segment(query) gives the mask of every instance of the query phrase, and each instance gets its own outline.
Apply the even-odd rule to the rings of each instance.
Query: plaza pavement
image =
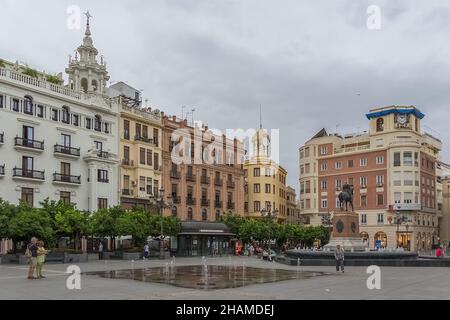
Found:
[[[81,290],[67,290],[66,285],[67,275],[65,271],[69,264],[47,264],[44,268],[45,279],[35,280],[26,280],[27,266],[11,265],[0,265],[0,299],[115,299],[142,299],[207,300],[211,299],[240,300],[312,299],[450,299],[450,268],[403,268],[381,267],[381,290],[368,290],[366,284],[368,276],[365,267],[348,267],[344,274],[335,272],[332,267],[300,267],[301,271],[325,271],[331,274],[307,279],[282,281],[273,283],[257,284],[236,288],[213,290],[209,291],[176,287],[170,285],[127,280],[106,279],[96,276],[81,276]],[[218,258],[208,258],[208,264],[219,265],[244,264],[249,267],[272,268],[292,270],[296,271],[298,267],[263,261],[253,257],[222,257]],[[131,268],[131,261],[93,261],[78,264],[82,272],[123,269]],[[134,268],[164,266],[169,260],[134,261]],[[197,265],[202,263],[200,258],[176,258],[175,265]]]

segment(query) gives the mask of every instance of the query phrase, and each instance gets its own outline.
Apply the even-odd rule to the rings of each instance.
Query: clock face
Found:
[[[407,122],[407,115],[405,114],[399,114],[397,117],[397,122],[401,125],[405,125]]]

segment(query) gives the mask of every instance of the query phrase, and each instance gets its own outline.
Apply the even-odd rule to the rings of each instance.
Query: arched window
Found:
[[[88,80],[86,78],[82,78],[80,83],[81,85],[81,87],[82,91],[86,93],[87,91],[88,93]]]
[[[202,221],[207,221],[207,210],[205,209],[203,209],[202,214]]]
[[[220,210],[216,210],[216,212],[215,217],[216,221],[220,221],[220,215],[221,217]]]
[[[376,130],[377,132],[381,132],[384,131],[384,120],[383,118],[379,118],[378,120],[377,118],[376,125]]]
[[[193,221],[193,211],[191,207],[189,207],[188,210],[188,215],[187,220],[191,221],[192,219]]]
[[[177,217],[177,208],[178,207],[174,206],[172,208],[172,215],[173,217]]]
[[[364,231],[360,233],[360,237],[363,241],[364,243],[368,243],[369,239],[369,236],[367,232]]]
[[[387,242],[387,236],[384,232],[380,231],[376,233],[374,237],[375,245],[376,248],[377,246],[377,242],[380,241],[381,241],[381,246],[382,248],[386,248],[388,243]]]
[[[23,111],[24,113],[32,115],[33,113],[33,101],[31,97],[29,96],[25,96],[24,99],[24,107]]]
[[[65,106],[64,106],[62,108],[62,122],[66,123],[70,123],[70,116],[69,107]]]
[[[92,80],[92,85],[93,91],[97,91],[98,89],[98,85],[97,80]]]
[[[94,128],[95,131],[99,131],[100,133],[101,129],[101,117],[99,115],[95,115]]]

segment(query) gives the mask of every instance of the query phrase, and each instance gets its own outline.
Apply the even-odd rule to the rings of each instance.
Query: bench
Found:
[[[50,252],[46,257],[45,262],[55,262],[64,263],[65,259],[65,255],[64,253],[60,253],[58,252],[54,253]]]

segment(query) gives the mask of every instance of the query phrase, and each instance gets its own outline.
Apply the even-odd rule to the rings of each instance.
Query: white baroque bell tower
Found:
[[[98,50],[94,47],[90,29],[90,18],[92,18],[88,10],[85,14],[87,18],[85,36],[83,39],[83,43],[78,47],[74,59],[69,59],[69,65],[65,70],[69,77],[69,87],[73,90],[80,91],[86,93],[96,93],[103,94],[105,93],[106,83],[110,78],[106,69],[106,64],[101,56],[100,63],[97,62]]]

